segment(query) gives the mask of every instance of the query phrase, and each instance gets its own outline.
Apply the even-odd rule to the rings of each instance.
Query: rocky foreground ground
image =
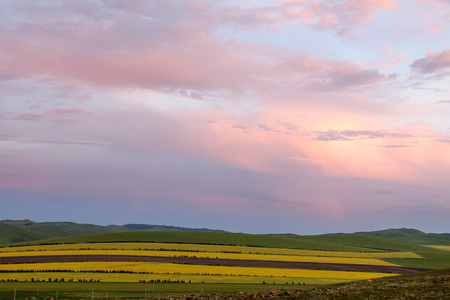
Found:
[[[342,284],[329,287],[319,287],[309,290],[298,289],[294,290],[278,290],[272,289],[262,292],[243,292],[232,294],[206,294],[187,295],[163,298],[166,300],[195,300],[202,299],[207,300],[246,299],[375,299],[450,299],[450,276],[438,276],[417,279],[387,280],[374,281],[370,280],[362,282]]]
[[[181,295],[164,297],[152,298],[154,300],[221,300],[238,299],[242,300],[247,299],[349,299],[353,300],[364,299],[374,300],[383,299],[401,300],[430,299],[450,299],[450,275],[445,275],[441,276],[434,276],[419,278],[370,280],[329,286],[318,286],[312,289],[279,290],[273,289],[261,292],[242,292],[231,294],[201,294]],[[25,300],[55,300],[54,298],[38,299],[32,298]],[[137,298],[128,298],[130,300]],[[140,298],[139,300],[148,300]]]

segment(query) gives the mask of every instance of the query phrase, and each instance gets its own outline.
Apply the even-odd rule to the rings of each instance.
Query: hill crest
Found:
[[[41,240],[91,234],[119,232],[138,231],[185,231],[208,232],[223,232],[225,231],[205,228],[192,228],[161,225],[137,224],[111,225],[105,226],[90,224],[82,224],[71,222],[36,222],[26,219],[24,220],[4,220],[0,221],[0,244],[6,244]]]
[[[37,222],[27,219],[23,220],[6,220],[0,221],[0,244],[6,244],[26,242],[93,234],[128,232],[145,232],[152,231],[165,232],[169,231],[188,232],[209,232],[224,233],[227,231],[204,228],[192,228],[162,225],[139,224],[111,225],[105,226],[90,224],[82,224],[71,222]],[[450,233],[444,233],[440,234],[432,233],[426,233],[417,229],[405,228],[389,229],[374,231],[363,231],[352,233],[339,233],[311,236],[311,238],[318,239],[324,242],[333,240],[333,236],[345,236],[354,242],[356,237],[363,237],[380,238],[405,243],[420,245],[450,245]],[[268,234],[258,236],[276,236],[291,239],[308,239],[308,236],[302,236],[294,234]]]

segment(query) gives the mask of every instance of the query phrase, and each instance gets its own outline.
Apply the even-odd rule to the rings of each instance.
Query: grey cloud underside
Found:
[[[400,133],[393,133],[381,131],[370,131],[362,130],[364,131],[352,130],[346,130],[342,131],[328,130],[330,131],[316,132],[317,136],[313,140],[320,141],[344,141],[364,139],[387,138],[387,137],[394,138],[404,138],[413,137],[412,135]]]

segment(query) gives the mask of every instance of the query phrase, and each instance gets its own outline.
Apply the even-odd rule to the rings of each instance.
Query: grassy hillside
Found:
[[[64,237],[104,232],[110,232],[117,231],[102,226],[87,224],[80,224],[69,222],[45,222],[39,223],[28,220],[4,220],[0,222],[0,237],[1,235],[0,244],[11,243],[47,239],[59,237]]]
[[[410,243],[424,245],[450,245],[450,234],[448,233],[441,234],[429,233],[425,233],[421,231],[414,229],[401,228],[399,229],[390,229],[377,231],[367,232],[357,232],[353,235],[373,237],[378,237],[397,241]]]
[[[427,234],[417,230],[407,229],[394,229],[365,233],[360,232],[353,234],[330,234],[310,236],[301,236],[293,234],[280,234],[256,235],[239,233],[198,231],[193,229],[177,227],[177,231],[151,231],[162,226],[139,224],[130,224],[122,226],[102,226],[87,224],[79,224],[68,222],[59,222],[37,223],[29,220],[11,221],[0,221],[0,244],[8,244],[25,242],[26,244],[61,243],[127,242],[152,242],[209,244],[264,247],[301,249],[331,251],[365,252],[382,251],[400,251],[413,252],[423,257],[424,259],[391,258],[384,261],[409,267],[428,268],[450,268],[450,251],[432,248],[420,244],[427,240],[426,244],[443,245],[450,245],[450,243],[446,243],[448,234]],[[165,230],[171,228],[170,226],[163,226]]]
[[[38,240],[46,238],[45,236],[42,236],[37,233],[32,233],[14,226],[8,224],[0,223],[0,244],[15,243],[23,242],[33,240]]]
[[[345,246],[350,246],[364,248],[360,250],[372,251],[379,250],[406,251],[410,251],[411,248],[422,247],[422,246],[413,245],[409,243],[400,242],[382,238],[373,237],[359,236],[351,234],[329,234],[309,236],[301,236],[289,234],[287,235],[272,235],[270,236],[283,237],[288,238],[294,240],[300,240],[312,242],[324,242],[337,244]]]
[[[330,242],[322,241],[303,240],[300,236],[296,236],[296,238],[280,236],[257,235],[238,233],[216,232],[202,232],[150,231],[148,232],[121,232],[78,236],[26,243],[27,244],[58,243],[81,243],[104,242],[151,242],[174,243],[185,243],[208,244],[248,246],[285,248],[336,251],[341,251],[360,252],[365,250],[364,248],[356,247],[349,245],[342,245]]]
[[[0,244],[4,244],[40,240],[90,234],[101,233],[133,231],[218,231],[204,228],[198,229],[170,226],[159,225],[137,224],[116,225],[102,226],[90,224],[81,224],[70,222],[35,222],[28,220],[4,220],[0,222]]]
[[[190,228],[174,226],[159,225],[137,224],[127,224],[122,226],[112,225],[106,227],[111,228],[115,228],[119,227],[121,232],[122,231],[132,231],[136,230],[141,231],[193,231],[198,232],[196,231],[205,232],[226,232],[222,230],[214,230],[206,228]]]
[[[14,221],[10,220],[0,221],[0,243],[11,243],[35,240],[39,240],[52,238],[86,234],[102,232],[112,232],[113,230],[105,228],[101,226],[85,224],[81,224],[66,222],[42,223],[38,223],[28,220]]]
[[[425,259],[396,259],[392,258],[383,260],[392,263],[410,267],[425,268],[433,268],[438,269],[450,267],[450,251],[435,249],[426,246],[398,241],[385,238],[363,236],[352,234],[326,234],[328,235],[305,236],[301,236],[289,235],[292,239],[296,239],[309,242],[326,242],[344,246],[358,247],[362,251],[373,251],[377,249],[381,250],[383,249],[391,251],[408,251],[413,252],[423,257]],[[276,237],[281,235],[272,235]]]

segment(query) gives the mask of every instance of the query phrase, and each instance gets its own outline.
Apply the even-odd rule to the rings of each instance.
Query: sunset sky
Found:
[[[211,228],[250,233],[290,232],[300,234],[330,233],[405,227],[431,232],[450,232],[450,0],[255,0],[251,1],[187,0],[123,1],[115,0],[39,1],[1,0],[0,10],[0,219],[30,219],[36,221],[69,221],[102,225],[140,223]]]

